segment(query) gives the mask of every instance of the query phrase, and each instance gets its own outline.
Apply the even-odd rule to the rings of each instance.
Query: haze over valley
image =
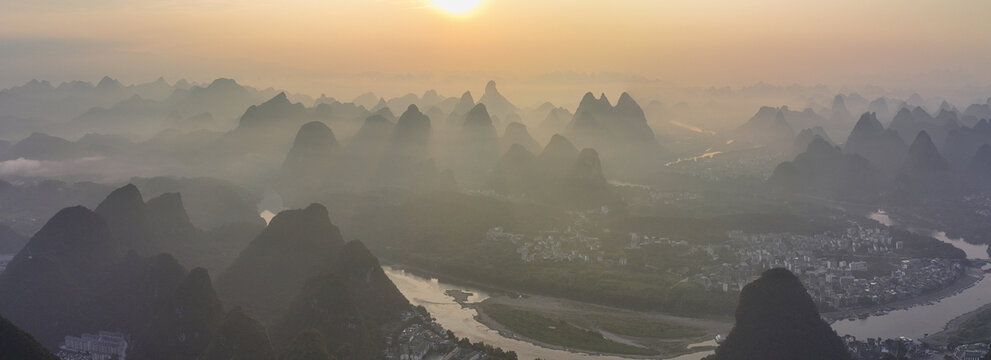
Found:
[[[991,126],[991,47],[976,34],[987,33],[987,5],[958,1],[797,3],[763,0],[744,5],[724,1],[595,3],[582,1],[533,4],[511,0],[271,2],[251,1],[13,2],[0,16],[0,106],[0,359],[398,360],[635,359],[988,359],[991,339]]]

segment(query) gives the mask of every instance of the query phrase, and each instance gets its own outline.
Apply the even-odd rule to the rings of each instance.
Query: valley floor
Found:
[[[939,301],[946,297],[954,295],[972,286],[983,278],[983,276],[968,275],[964,275],[954,282],[938,290],[912,297],[888,303],[867,307],[861,307],[845,310],[822,313],[822,317],[829,320],[839,320],[857,316],[863,314],[870,314],[879,311],[897,309],[906,309],[918,306],[923,306],[929,303]]]
[[[478,311],[478,321],[508,337],[524,340],[545,347],[598,354],[620,354],[626,357],[672,357],[702,350],[691,345],[710,341],[718,334],[726,334],[733,325],[727,321],[681,317],[655,312],[642,312],[537,295],[524,295],[518,296],[494,295],[480,303],[471,305]],[[581,334],[583,330],[591,333]]]

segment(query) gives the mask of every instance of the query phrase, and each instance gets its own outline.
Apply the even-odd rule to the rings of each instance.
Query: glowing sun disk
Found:
[[[433,6],[455,14],[463,14],[468,12],[474,9],[482,0],[433,0]]]

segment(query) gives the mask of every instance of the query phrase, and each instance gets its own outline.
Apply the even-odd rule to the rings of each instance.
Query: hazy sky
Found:
[[[615,73],[686,86],[732,86],[763,82],[776,83],[875,84],[883,86],[922,86],[939,82],[984,85],[991,81],[991,20],[991,0],[841,0],[819,1],[771,0],[485,0],[468,15],[455,15],[431,6],[432,0],[204,0],[3,0],[0,10],[0,86],[6,87],[37,77],[57,82],[69,79],[97,80],[107,73],[127,83],[149,81],[162,75],[172,81],[181,77],[201,81],[230,76],[249,84],[278,86],[311,93],[332,92],[335,87],[379,87],[392,81],[420,83],[470,81],[490,77],[513,79],[560,72],[543,78],[566,79],[588,73]]]

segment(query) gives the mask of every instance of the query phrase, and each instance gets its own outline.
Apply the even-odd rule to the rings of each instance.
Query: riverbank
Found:
[[[537,295],[529,295],[515,298],[495,295],[479,303],[471,305],[477,312],[476,320],[507,337],[549,348],[596,355],[604,354],[544,342],[521,335],[518,331],[498,322],[485,312],[485,308],[492,306],[506,306],[564,321],[571,325],[599,333],[607,340],[626,345],[651,349],[659,354],[651,356],[641,356],[625,354],[606,354],[634,358],[670,358],[710,349],[703,347],[689,347],[712,339],[718,334],[725,334],[732,328],[732,323],[728,322],[682,317],[653,312],[642,312]],[[623,321],[629,325],[636,326],[635,322],[654,324],[655,329],[645,329],[644,333],[663,333],[663,329],[655,328],[667,326],[672,329],[669,336],[646,337],[625,335],[603,330],[602,322]]]
[[[646,312],[520,292],[437,273],[385,260],[383,266],[424,278],[433,279],[457,287],[461,286],[466,289],[449,289],[441,291],[453,304],[472,312],[473,320],[502,337],[522,342],[541,348],[573,354],[601,358],[645,359],[670,358],[693,355],[711,351],[713,347],[707,344],[718,334],[727,334],[732,326],[732,320],[703,319],[684,317],[655,312]],[[579,327],[600,333],[607,340],[622,344],[647,348],[657,351],[657,355],[645,356],[589,351],[543,342],[523,336],[493,319],[484,312],[482,303],[509,306],[548,315],[555,318],[565,318]],[[587,320],[595,317],[625,318],[697,329],[693,336],[674,338],[638,337],[616,334],[597,327]],[[481,297],[467,296],[473,288],[484,292]]]
[[[926,305],[933,302],[937,302],[947,297],[955,295],[971,287],[983,278],[983,275],[978,276],[965,274],[953,283],[939,290],[913,297],[884,304],[847,310],[837,311],[821,314],[824,319],[831,320],[841,320],[859,316],[863,314],[872,314],[879,311],[896,311],[910,309],[914,307]]]
[[[974,310],[959,316],[947,323],[941,331],[923,338],[922,340],[930,344],[943,345],[949,345],[951,337],[961,330],[962,325],[971,319],[980,314],[991,310],[991,303],[982,306]]]
[[[517,297],[524,295],[520,292],[510,289],[483,283],[463,278],[440,273],[434,271],[389,260],[388,258],[379,257],[381,265],[405,271],[418,276],[434,278],[447,283],[466,286],[481,289],[495,295],[515,296]]]

